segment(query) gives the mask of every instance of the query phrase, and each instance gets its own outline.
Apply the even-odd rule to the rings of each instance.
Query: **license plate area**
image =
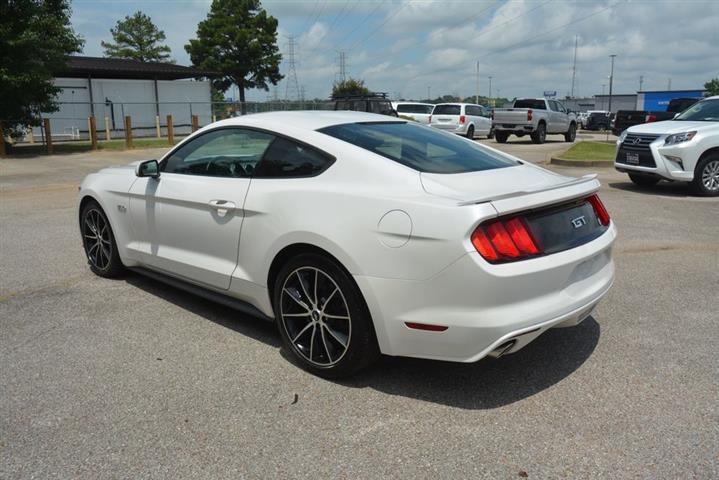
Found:
[[[630,152],[626,152],[625,155],[625,159],[627,164],[629,164],[638,165],[640,162],[639,155],[638,153]]]
[[[592,206],[587,202],[583,200],[571,204],[527,215],[526,219],[532,233],[539,247],[547,254],[563,251],[589,242],[598,237],[605,231],[606,227],[600,224]]]

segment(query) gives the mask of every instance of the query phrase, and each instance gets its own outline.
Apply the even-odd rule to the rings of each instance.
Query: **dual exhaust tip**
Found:
[[[507,353],[513,348],[517,341],[516,339],[510,339],[499,346],[490,352],[489,351],[488,356],[495,359],[501,357]]]

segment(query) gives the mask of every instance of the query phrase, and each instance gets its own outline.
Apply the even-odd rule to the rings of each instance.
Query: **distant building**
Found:
[[[670,101],[677,98],[693,98],[700,99],[704,97],[705,90],[666,90],[662,91],[639,91],[637,97],[637,110],[656,111],[666,111]]]
[[[619,110],[635,110],[658,111],[666,111],[669,103],[672,99],[679,98],[703,98],[705,90],[667,90],[663,91],[641,91],[636,94],[612,94],[612,102],[611,111],[615,113]],[[603,94],[590,97],[564,99],[560,101],[570,110],[578,112],[585,112],[591,110],[609,110],[609,94]]]
[[[212,114],[210,80],[192,80],[211,75],[206,72],[179,65],[156,62],[143,62],[126,59],[74,56],[69,59],[66,71],[57,75],[53,83],[62,89],[57,98],[61,110],[42,115],[50,119],[54,137],[87,138],[88,116],[95,115],[99,132],[104,131],[104,120],[107,116],[113,136],[122,137],[124,133],[124,115],[130,115],[136,136],[145,130],[147,135],[155,134],[155,117],[160,116],[161,125],[165,126],[167,114],[172,114],[174,124],[185,130],[189,129],[192,114],[199,115],[203,124],[209,123]],[[35,128],[34,135],[41,136],[40,128]]]

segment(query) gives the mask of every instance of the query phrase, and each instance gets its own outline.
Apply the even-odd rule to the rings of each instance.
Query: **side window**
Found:
[[[548,102],[550,110],[555,111],[555,112],[559,110],[558,109],[555,101],[551,100],[548,100]]]
[[[270,146],[254,172],[254,177],[265,178],[280,178],[312,176],[321,172],[329,166],[333,160],[328,156],[313,149],[281,137],[278,137]]]
[[[265,133],[235,128],[214,130],[199,136],[190,141],[178,149],[162,163],[161,168],[162,172],[192,175],[230,177],[251,177],[255,167],[270,144],[275,137]]]
[[[566,109],[561,102],[557,101],[556,102],[557,108],[559,112],[565,113],[567,112]]]

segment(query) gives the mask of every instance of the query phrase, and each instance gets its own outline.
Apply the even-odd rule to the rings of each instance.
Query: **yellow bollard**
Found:
[[[155,119],[156,127],[156,138],[160,139],[161,138],[161,134],[160,119],[159,115],[156,115]]]
[[[108,142],[111,138],[110,129],[110,124],[109,119],[106,115],[104,118],[105,134],[106,139]]]

